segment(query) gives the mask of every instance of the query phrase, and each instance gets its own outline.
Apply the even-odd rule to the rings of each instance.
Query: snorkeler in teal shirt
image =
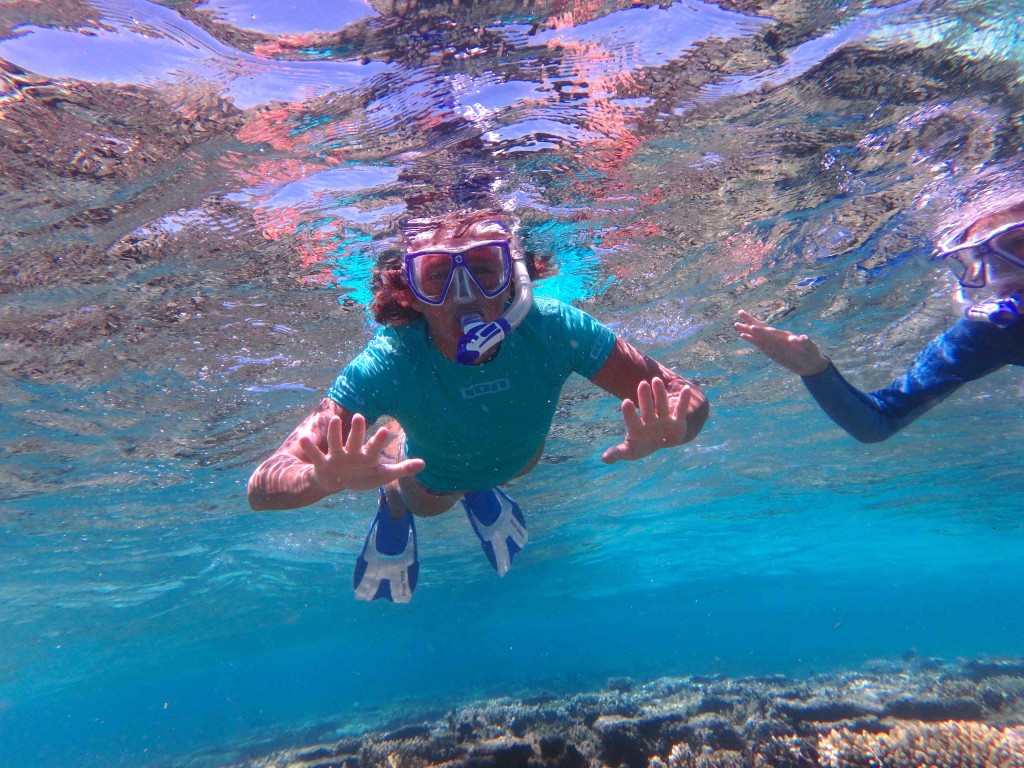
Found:
[[[406,433],[405,455],[421,458],[427,463],[416,479],[435,494],[485,489],[507,481],[529,463],[548,434],[563,384],[573,372],[588,378],[594,376],[614,349],[615,335],[588,314],[558,301],[537,299],[517,330],[502,342],[501,354],[483,365],[463,365],[448,359],[431,343],[422,318],[407,325],[382,327],[367,348],[349,363],[327,394],[335,403],[372,421],[385,414],[397,419]],[[464,450],[467,443],[475,447],[471,453]]]
[[[705,397],[694,385],[628,344],[586,313],[555,300],[532,300],[532,281],[542,269],[515,236],[515,220],[500,211],[476,210],[408,222],[404,230],[406,251],[385,256],[373,274],[374,315],[384,328],[342,372],[318,407],[253,474],[249,482],[249,504],[254,509],[287,509],[308,505],[338,491],[380,488],[378,510],[356,564],[353,584],[357,599],[408,602],[417,583],[419,564],[414,517],[433,517],[461,504],[494,570],[503,576],[528,538],[522,509],[498,486],[531,470],[540,459],[563,384],[574,371],[620,399],[626,439],[601,453],[605,463],[636,459],[694,439],[710,411]],[[367,422],[390,419],[366,440]]]

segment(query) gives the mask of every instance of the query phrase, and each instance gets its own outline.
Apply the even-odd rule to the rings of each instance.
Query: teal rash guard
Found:
[[[485,364],[466,366],[445,358],[430,340],[428,326],[422,318],[408,325],[381,327],[366,348],[345,367],[328,392],[328,398],[351,412],[362,414],[370,424],[385,414],[396,419],[406,432],[406,457],[424,459],[427,467],[415,477],[429,489],[438,492],[477,490],[495,486],[516,476],[534,456],[547,437],[563,385],[573,371],[589,379],[595,375],[611,354],[615,343],[614,333],[585,312],[553,299],[537,299],[521,325],[501,343],[498,354]]]

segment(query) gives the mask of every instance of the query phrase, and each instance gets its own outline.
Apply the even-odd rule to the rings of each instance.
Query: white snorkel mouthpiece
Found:
[[[457,362],[467,365],[471,365],[477,362],[483,354],[498,344],[512,331],[512,327],[503,316],[490,323],[485,323],[479,314],[473,313],[460,318],[463,330],[463,334],[459,341],[456,353]]]
[[[515,329],[527,315],[532,305],[532,283],[526,266],[525,257],[520,253],[513,254],[512,277],[515,292],[513,301],[503,315],[489,323],[485,323],[479,313],[471,313],[459,318],[464,332],[457,345],[456,358],[458,363],[469,365],[475,364],[485,353],[495,347]]]

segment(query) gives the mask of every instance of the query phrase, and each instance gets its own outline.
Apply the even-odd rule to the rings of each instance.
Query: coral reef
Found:
[[[669,755],[667,763],[657,756],[651,759],[648,768],[742,768],[747,764],[741,752],[730,750],[712,750],[706,749],[696,754],[689,745],[684,743],[674,746]]]
[[[937,724],[918,723],[898,724],[888,733],[856,733],[846,729],[833,730],[819,741],[820,764],[829,768],[921,768],[925,766],[940,768],[1024,768],[1024,729],[994,728],[981,723],[949,721]]]
[[[1024,768],[1024,701],[1015,694],[1024,684],[1024,668],[1018,660],[946,663],[935,659],[900,663],[876,662],[866,670],[794,680],[782,676],[731,679],[723,676],[664,678],[644,684],[615,679],[603,691],[565,696],[540,696],[528,701],[506,698],[463,705],[431,720],[396,722],[389,728],[274,752],[232,764],[232,768],[506,768],[865,768]],[[337,724],[324,724],[325,729],[338,734]]]

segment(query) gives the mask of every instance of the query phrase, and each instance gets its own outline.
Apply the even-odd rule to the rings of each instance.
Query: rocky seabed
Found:
[[[284,750],[234,764],[232,768],[542,768],[899,768],[1024,768],[1024,660],[960,661],[953,663],[933,660],[897,664],[877,662],[860,671],[820,675],[801,680],[778,676],[751,678],[703,677],[663,678],[642,685],[629,679],[611,680],[603,691],[565,696],[540,696],[528,699],[497,698],[457,707],[434,719],[393,724],[390,728]]]

